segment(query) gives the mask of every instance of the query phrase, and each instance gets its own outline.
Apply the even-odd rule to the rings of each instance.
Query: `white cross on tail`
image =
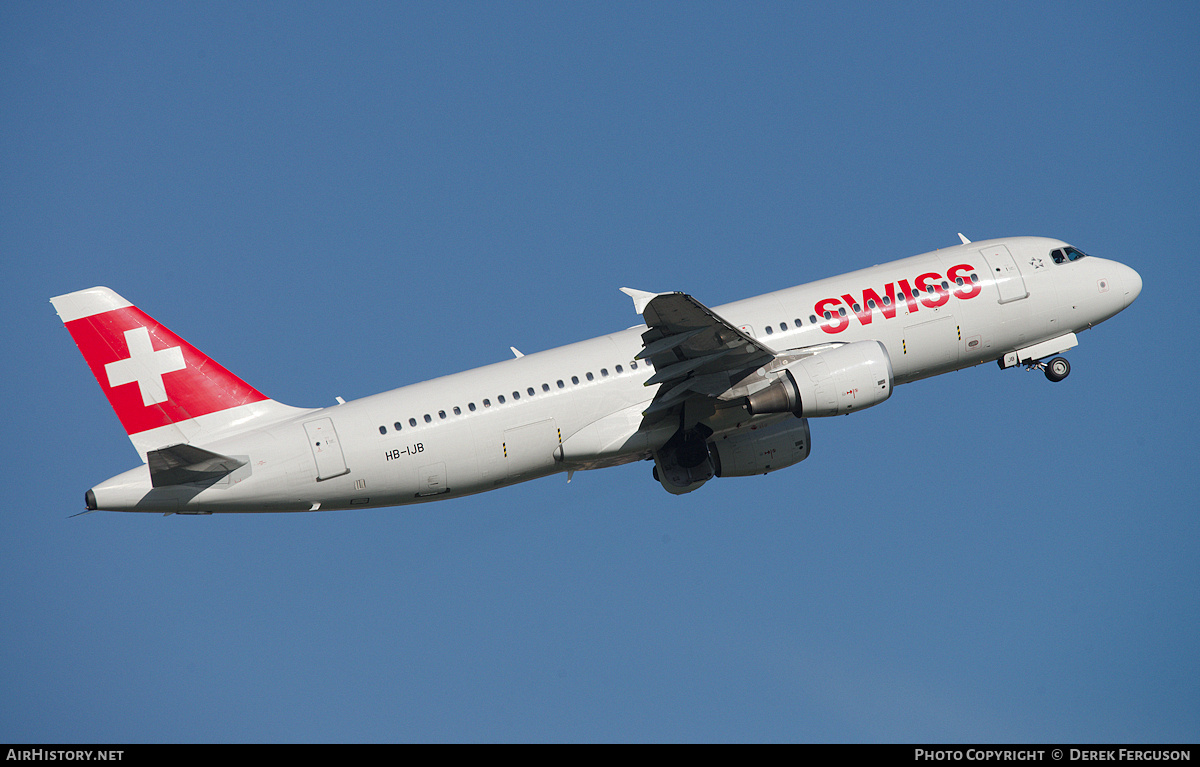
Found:
[[[168,398],[162,378],[163,374],[184,369],[186,365],[181,347],[172,347],[154,351],[148,329],[144,327],[139,327],[125,331],[124,336],[130,356],[126,359],[106,364],[105,368],[111,388],[134,382],[138,383],[144,406],[166,402]]]

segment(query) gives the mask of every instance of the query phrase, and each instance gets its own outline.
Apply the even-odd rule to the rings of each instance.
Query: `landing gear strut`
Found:
[[[1026,366],[1028,370],[1042,370],[1049,381],[1054,382],[1059,382],[1066,378],[1069,374],[1071,369],[1068,360],[1062,357],[1055,357],[1046,362],[1039,361],[1030,363]]]

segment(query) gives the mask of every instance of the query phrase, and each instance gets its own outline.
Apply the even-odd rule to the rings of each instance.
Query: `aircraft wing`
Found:
[[[689,401],[705,410],[715,407],[715,398],[727,391],[753,369],[771,362],[776,354],[689,295],[677,292],[655,294],[623,288],[633,299],[649,329],[642,334],[643,348],[636,359],[648,359],[656,371],[645,385],[660,385],[655,397],[644,413],[646,421],[655,421]]]

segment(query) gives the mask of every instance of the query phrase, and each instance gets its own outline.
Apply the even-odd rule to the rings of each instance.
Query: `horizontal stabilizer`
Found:
[[[180,444],[147,452],[147,456],[152,486],[159,487],[191,483],[220,478],[245,465],[245,461],[216,453],[188,444]]]

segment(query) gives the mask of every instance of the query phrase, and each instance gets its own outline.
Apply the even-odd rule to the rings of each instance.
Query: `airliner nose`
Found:
[[[1133,269],[1129,267],[1125,267],[1126,274],[1122,275],[1121,283],[1124,293],[1124,299],[1126,308],[1139,296],[1142,289],[1142,280],[1139,274]]]

